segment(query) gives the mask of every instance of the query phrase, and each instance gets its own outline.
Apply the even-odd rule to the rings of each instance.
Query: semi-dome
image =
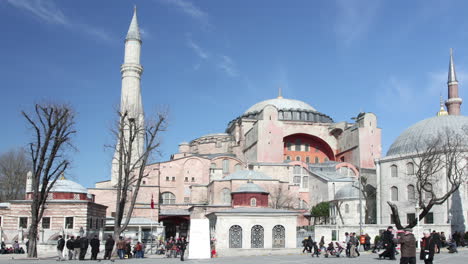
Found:
[[[260,186],[251,182],[250,182],[240,186],[238,189],[231,193],[269,193],[265,190]]]
[[[417,149],[424,150],[429,142],[441,134],[446,133],[447,130],[456,135],[467,137],[468,121],[468,117],[464,116],[448,115],[443,116],[437,116],[423,120],[406,129],[395,141],[390,147],[387,153],[387,156],[408,154],[411,153],[415,153]]]
[[[277,98],[273,99],[267,100],[257,103],[249,108],[244,114],[259,112],[263,110],[267,105],[271,105],[275,106],[278,110],[289,110],[293,109],[298,110],[304,110],[309,111],[316,112],[317,110],[308,104],[302,101],[292,99],[280,98]]]
[[[86,188],[76,182],[64,179],[58,179],[50,191],[52,193],[82,193],[87,194],[88,192]]]

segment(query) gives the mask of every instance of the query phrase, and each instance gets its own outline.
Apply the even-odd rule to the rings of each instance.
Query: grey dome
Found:
[[[359,199],[359,188],[357,185],[357,183],[352,183],[348,184],[339,189],[335,194],[335,200],[350,200]]]
[[[231,193],[269,193],[263,189],[263,188],[256,184],[250,182],[240,186],[238,189]]]
[[[82,193],[87,194],[88,192],[86,188],[85,188],[81,185],[75,182],[68,180],[64,179],[60,179],[56,181],[56,182],[50,191],[50,192],[63,193]]]
[[[317,110],[308,104],[302,101],[290,99],[280,98],[277,98],[273,99],[267,100],[257,103],[248,109],[244,114],[259,112],[263,110],[267,105],[271,105],[275,106],[278,110],[284,110],[293,109],[311,111],[316,112]]]
[[[387,156],[408,154],[416,152],[418,148],[422,150],[426,148],[428,143],[440,134],[445,133],[448,127],[450,132],[467,137],[465,129],[468,129],[468,117],[464,116],[447,115],[445,116],[437,116],[423,120],[406,129],[395,141],[390,147],[387,153]]]
[[[250,180],[248,179],[255,180],[273,180],[272,178],[266,175],[261,172],[250,170],[240,170],[228,175],[221,180]]]

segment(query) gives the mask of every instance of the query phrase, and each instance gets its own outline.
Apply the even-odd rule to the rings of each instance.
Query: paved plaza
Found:
[[[217,258],[205,260],[191,260],[189,259],[185,262],[192,263],[212,263],[235,264],[248,264],[252,263],[259,264],[282,263],[287,263],[291,264],[298,263],[318,263],[323,264],[327,263],[331,264],[346,263],[358,263],[362,264],[379,263],[399,263],[399,261],[382,260],[378,260],[376,254],[368,253],[363,253],[360,257],[352,259],[348,258],[326,258],[322,257],[318,258],[313,258],[308,255],[301,255],[265,256],[237,257],[233,257]],[[456,254],[449,254],[445,252],[437,255],[436,256],[434,263],[455,264],[466,264],[468,261],[468,250],[463,250]],[[180,259],[152,258],[147,258],[143,259],[139,259],[121,260],[117,259],[112,262],[108,260],[101,260],[99,264],[112,263],[159,263],[163,264],[180,263]],[[18,259],[11,260],[11,255],[0,256],[0,264],[25,264],[36,263],[40,264],[57,263],[55,259],[34,260]],[[99,263],[96,261],[65,261],[61,263]],[[418,260],[418,264],[423,262]]]

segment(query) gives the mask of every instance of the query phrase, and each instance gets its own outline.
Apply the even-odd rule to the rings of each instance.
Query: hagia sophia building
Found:
[[[391,200],[401,205],[402,222],[413,216],[414,207],[407,202],[411,183],[403,177],[411,167],[408,160],[411,153],[411,142],[446,127],[453,128],[459,133],[463,133],[461,127],[468,124],[468,118],[461,115],[460,108],[462,101],[458,96],[458,86],[453,59],[451,54],[448,85],[449,97],[446,103],[448,113],[442,104],[438,115],[418,123],[403,133],[390,148],[386,156],[382,156],[381,133],[376,115],[372,113],[358,113],[354,118],[355,123],[339,122],[305,102],[283,97],[280,90],[278,97],[256,103],[228,123],[224,132],[206,135],[179,144],[179,149],[169,160],[147,165],[146,170],[148,176],[144,178],[126,235],[138,240],[152,238],[188,236],[192,219],[208,219],[210,223],[210,237],[216,240],[218,252],[229,252],[236,249],[273,248],[296,248],[301,227],[315,225],[315,237],[325,236],[326,240],[342,240],[346,231],[359,232],[360,223],[366,224],[367,232],[372,236],[391,223],[390,212],[386,201]],[[139,60],[142,43],[135,9],[126,38],[124,62],[121,67],[122,78],[121,109],[128,111],[137,122],[144,123],[144,114],[141,96],[140,81],[144,72]],[[106,224],[92,225],[94,231],[111,232],[115,213],[115,199],[116,171],[114,163],[109,181],[97,182],[93,188],[88,188],[86,201],[92,203],[97,200],[107,211],[99,214],[99,219],[106,218]],[[451,231],[452,202],[447,202],[434,208],[432,220],[422,223],[424,228]],[[322,202],[330,202],[330,218],[317,221],[310,215],[310,208]],[[460,188],[462,223],[468,216],[468,183]],[[359,190],[359,177],[365,177],[374,194],[364,198]],[[156,209],[151,209],[151,197],[155,197]],[[0,217],[8,207],[0,204]],[[142,142],[135,152],[142,152]]]

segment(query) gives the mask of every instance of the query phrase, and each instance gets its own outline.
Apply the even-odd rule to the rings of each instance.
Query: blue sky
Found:
[[[468,76],[468,1],[379,1],[375,0],[307,1],[230,1],[150,0],[116,1],[0,0],[0,23],[3,27],[0,45],[0,76],[2,80],[0,107],[4,126],[0,130],[0,153],[26,144],[30,137],[20,110],[30,110],[35,102],[53,101],[71,103],[77,111],[77,134],[74,141],[78,151],[72,154],[73,167],[69,175],[87,187],[93,186],[94,182],[110,179],[111,152],[103,146],[113,142],[109,131],[120,96],[120,65],[123,60],[123,41],[130,22],[134,4],[138,5],[138,19],[143,32],[142,64],[144,68],[142,83],[143,104],[148,115],[160,109],[170,108],[170,126],[163,138],[162,155],[158,160],[165,160],[177,150],[178,143],[191,140],[207,133],[223,132],[228,122],[241,114],[256,102],[276,97],[279,86],[283,88],[283,97],[302,100],[338,121],[349,121],[361,111],[377,113],[382,131],[383,153],[403,130],[418,121],[433,116],[438,111],[440,94],[446,98],[446,83],[450,48],[454,48],[461,98],[467,98]]]

